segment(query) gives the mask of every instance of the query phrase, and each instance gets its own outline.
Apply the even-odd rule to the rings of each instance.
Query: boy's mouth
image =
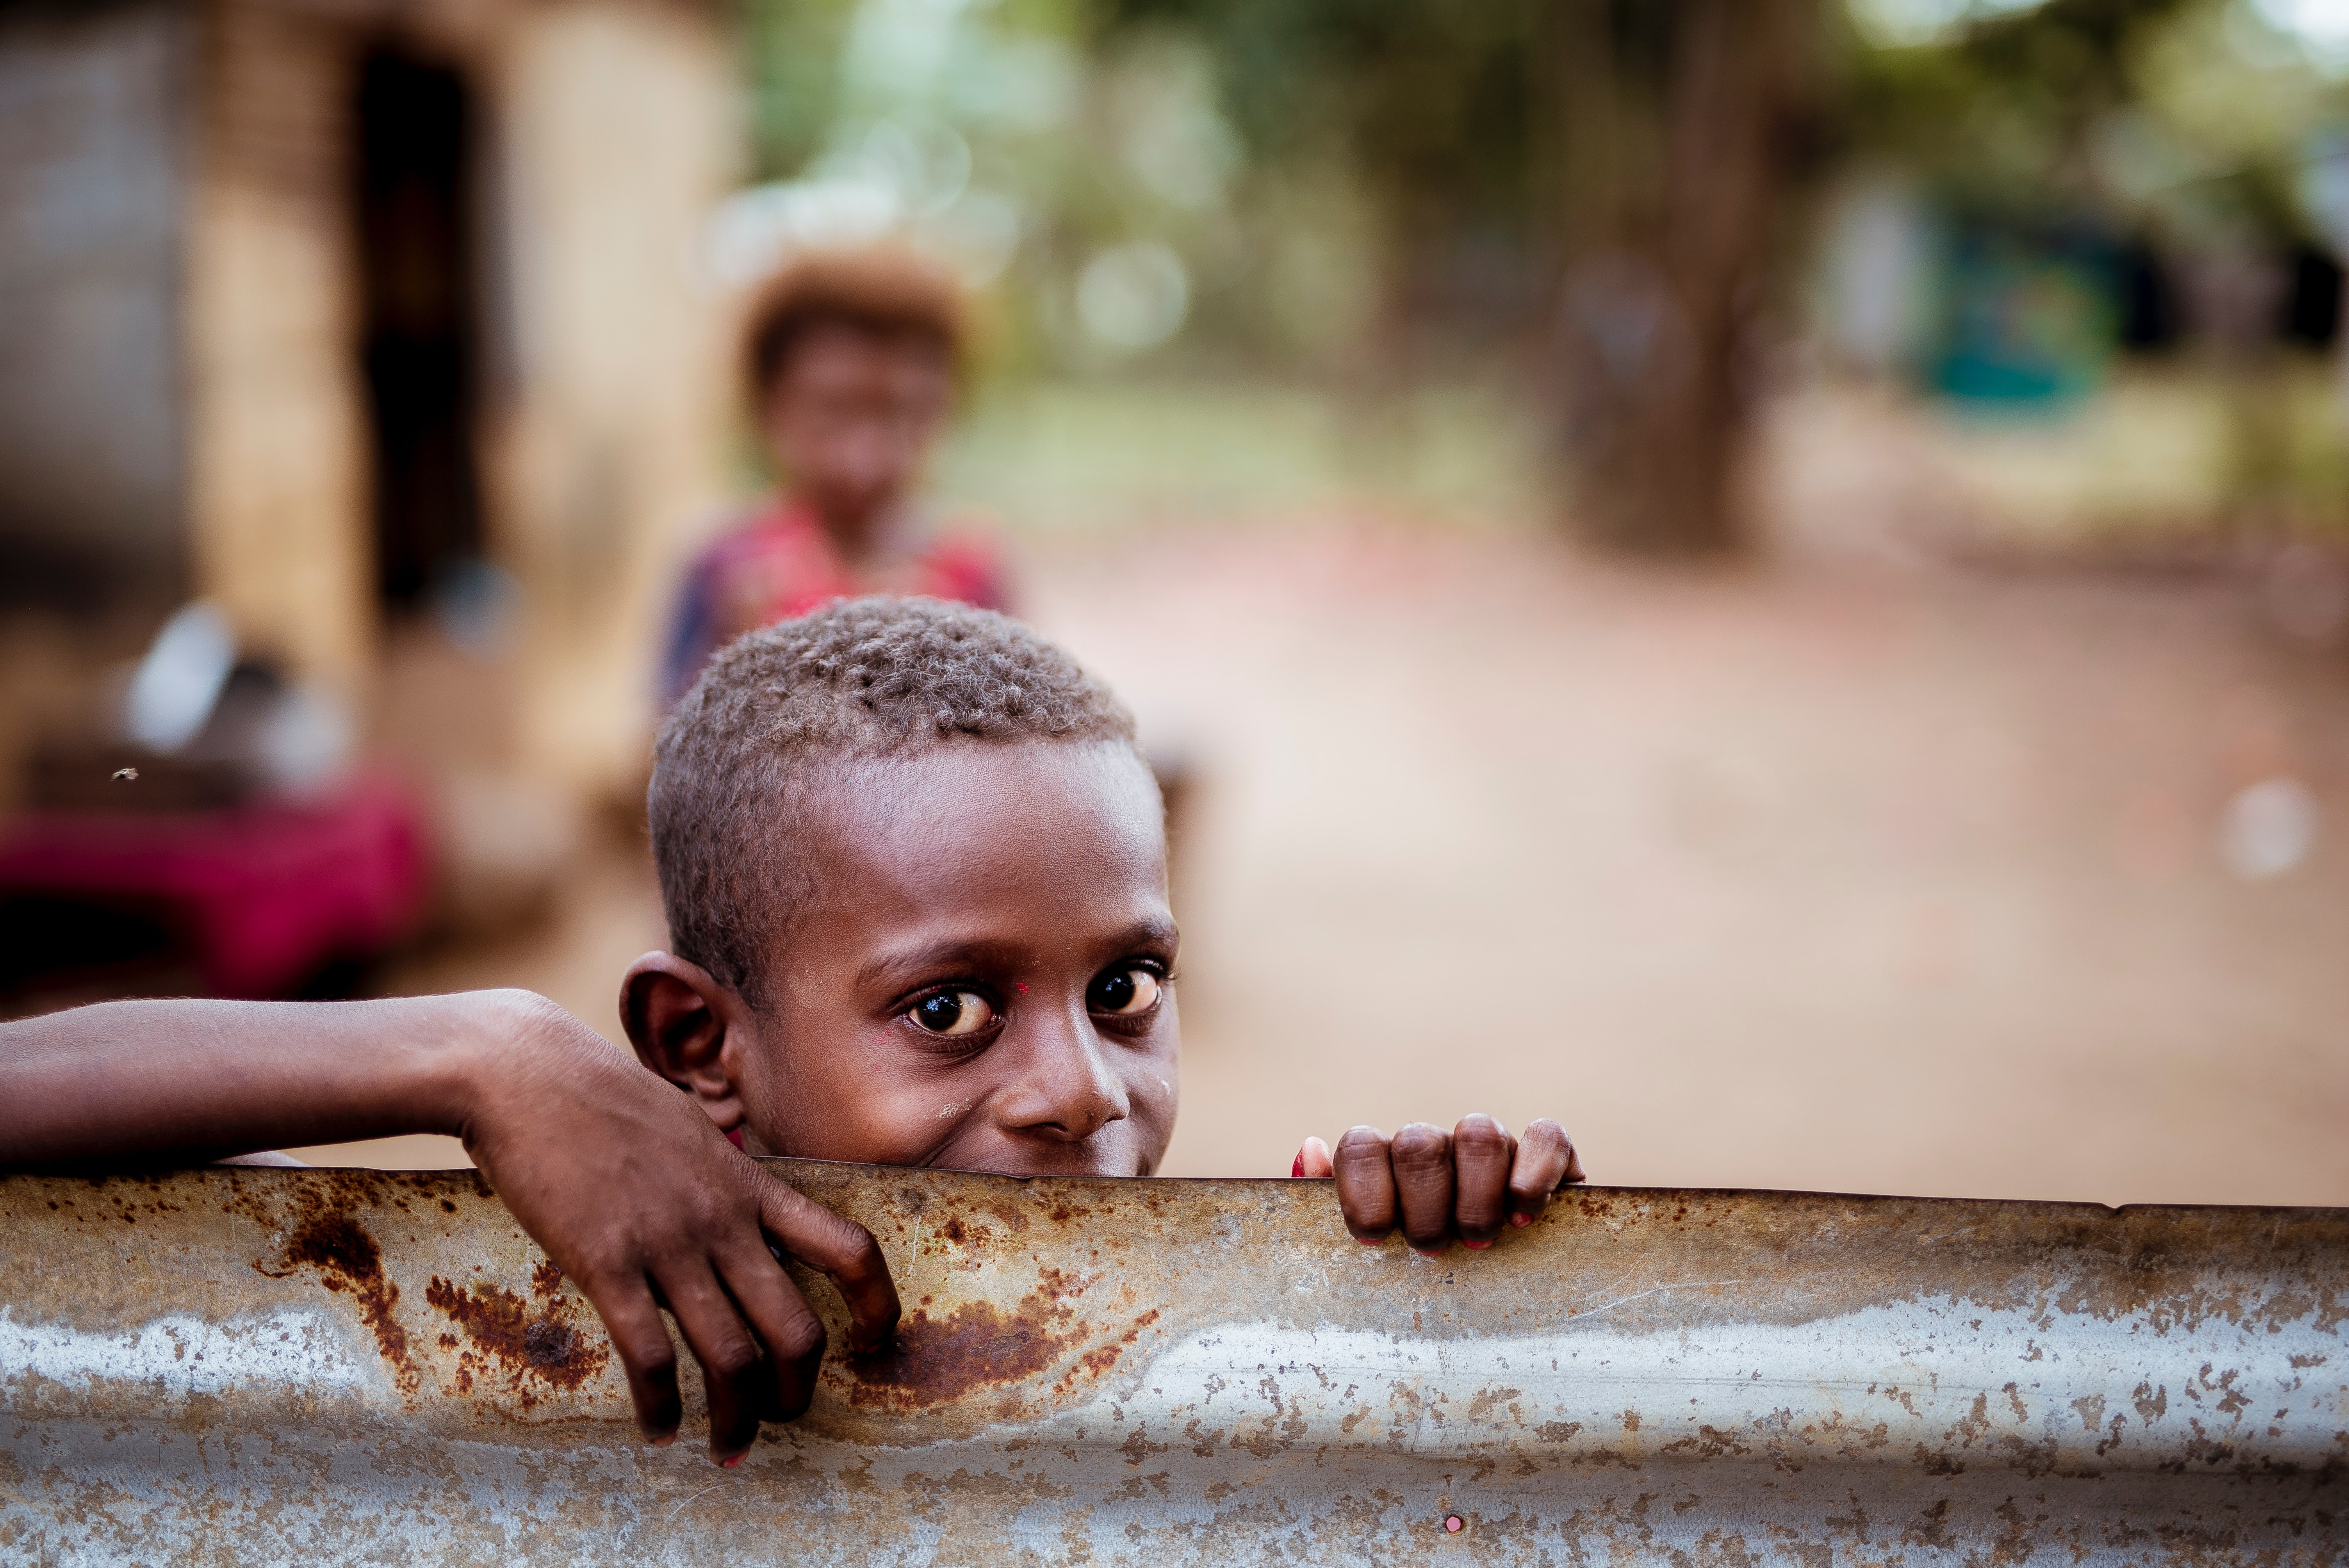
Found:
[[[1134,1178],[1149,1176],[1154,1163],[1143,1150],[1094,1147],[1090,1140],[1086,1145],[1062,1144],[1030,1150],[1005,1150],[992,1155],[942,1146],[917,1161],[918,1168],[1019,1178],[1059,1176]]]

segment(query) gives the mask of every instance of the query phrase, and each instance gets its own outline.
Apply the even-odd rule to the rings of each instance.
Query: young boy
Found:
[[[742,1152],[1040,1175],[1150,1175],[1168,1146],[1177,1102],[1176,932],[1168,909],[1159,798],[1122,706],[1059,650],[1003,616],[929,600],[862,599],[743,638],[720,653],[662,727],[649,815],[674,950],[639,958],[622,981],[621,1015],[642,1067],[542,998],[511,992],[344,1004],[116,1003],[0,1026],[0,1169],[70,1169],[202,1161],[259,1149],[425,1130],[458,1134],[522,1224],[591,1298],[612,1332],[647,1438],[672,1441],[679,1421],[675,1351],[658,1312],[670,1309],[704,1369],[716,1460],[738,1461],[761,1422],[804,1410],[824,1348],[823,1330],[769,1248],[771,1243],[831,1275],[850,1308],[858,1352],[889,1344],[899,1304],[872,1237],[770,1178]],[[1475,1115],[1450,1132],[1415,1123],[1392,1140],[1356,1127],[1331,1151],[1309,1139],[1292,1173],[1332,1177],[1351,1233],[1374,1245],[1397,1228],[1420,1250],[1485,1245],[1582,1173],[1556,1122],[1536,1121],[1521,1140]]]
[[[680,698],[713,652],[740,634],[810,611],[836,598],[879,592],[927,595],[1001,610],[1009,607],[1004,562],[986,534],[931,524],[911,500],[925,459],[950,411],[964,347],[963,302],[953,277],[906,251],[875,250],[802,255],[769,284],[750,314],[742,359],[750,413],[786,489],[743,522],[708,546],[689,567],[676,610],[662,674],[663,701]]]

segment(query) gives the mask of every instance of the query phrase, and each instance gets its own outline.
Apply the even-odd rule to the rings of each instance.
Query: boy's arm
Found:
[[[657,1309],[669,1307],[703,1368],[712,1421],[711,1455],[730,1465],[750,1446],[761,1420],[788,1418],[806,1408],[824,1347],[823,1330],[770,1249],[767,1237],[833,1278],[850,1309],[857,1349],[887,1343],[899,1310],[885,1264],[869,1234],[764,1174],[683,1095],[549,1002],[525,992],[326,1004],[168,1001],[110,1003],[0,1026],[0,1169],[82,1171],[180,1165],[263,1149],[425,1131],[458,1135],[515,1216],[598,1308],[625,1365],[642,1430],[656,1444],[673,1440],[680,1418],[675,1349]]]
[[[1294,1177],[1334,1180],[1349,1231],[1366,1244],[1378,1244],[1399,1225],[1412,1248],[1439,1253],[1455,1236],[1473,1250],[1489,1246],[1506,1225],[1524,1226],[1540,1214],[1558,1187],[1586,1179],[1578,1156],[1559,1123],[1543,1117],[1529,1124],[1522,1140],[1512,1137],[1496,1119],[1478,1112],[1464,1119],[1451,1133],[1428,1123],[1409,1123],[1391,1141],[1374,1127],[1356,1126],[1341,1137],[1334,1152],[1319,1137],[1307,1139],[1291,1170]]]

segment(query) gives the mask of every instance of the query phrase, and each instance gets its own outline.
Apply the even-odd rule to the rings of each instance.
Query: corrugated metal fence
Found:
[[[1326,1186],[1273,1181],[1033,1181],[782,1162],[780,1172],[879,1236],[908,1307],[899,1354],[874,1363],[829,1362],[814,1409],[721,1472],[689,1441],[655,1451],[636,1441],[623,1380],[595,1318],[472,1175],[214,1170],[150,1179],[0,1180],[0,1559],[11,1563],[2332,1563],[2349,1552],[2349,1212],[2101,1207],[1610,1189],[1578,1190],[1489,1251],[1427,1259],[1350,1240]]]

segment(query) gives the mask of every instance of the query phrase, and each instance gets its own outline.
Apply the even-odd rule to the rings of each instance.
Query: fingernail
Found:
[[[1362,1245],[1374,1247],[1381,1244],[1383,1238],[1358,1237],[1357,1239]]]
[[[746,1455],[742,1454],[737,1454],[719,1461],[722,1467],[730,1469],[735,1468],[741,1464]]]
[[[656,1436],[647,1439],[648,1445],[657,1448],[664,1448],[676,1442],[677,1434],[672,1432],[667,1434]]]
[[[1424,1257],[1433,1258],[1441,1256],[1446,1248],[1440,1246],[1433,1249],[1429,1249],[1414,1247],[1413,1250],[1420,1255]]]
[[[1471,1250],[1485,1250],[1493,1244],[1490,1240],[1469,1240],[1464,1238],[1462,1244]]]
[[[1526,1226],[1532,1222],[1532,1216],[1525,1213],[1516,1213],[1511,1216],[1510,1222],[1513,1226],[1521,1227]]]
[[[1290,1175],[1292,1179],[1301,1179],[1304,1175],[1304,1162],[1301,1150],[1293,1161]]]

